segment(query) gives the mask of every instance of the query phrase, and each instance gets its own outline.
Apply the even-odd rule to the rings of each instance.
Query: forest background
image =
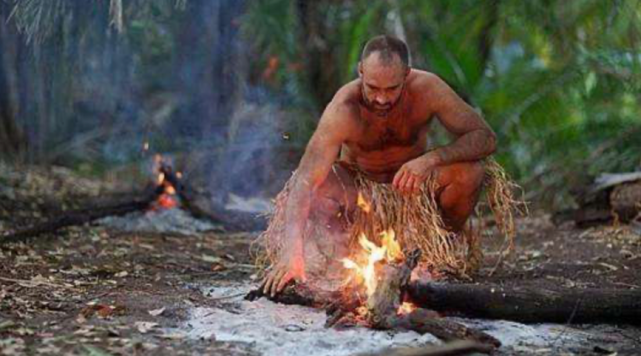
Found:
[[[600,173],[638,170],[641,166],[641,0],[510,1],[506,0],[400,0],[378,1],[354,0],[159,0],[155,1],[1,0],[0,9],[0,160],[12,165],[66,166],[83,175],[120,179],[138,179],[153,152],[177,159],[196,156],[219,199],[224,200],[230,195],[272,197],[294,169],[325,105],[340,86],[356,77],[356,67],[363,44],[372,36],[386,32],[404,38],[411,48],[413,66],[438,74],[483,115],[499,136],[497,159],[526,190],[526,199],[541,207],[558,209],[573,205],[572,189],[587,183]],[[436,143],[447,142],[447,134],[436,126]]]

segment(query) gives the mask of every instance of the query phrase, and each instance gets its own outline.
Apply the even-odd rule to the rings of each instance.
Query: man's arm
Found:
[[[466,103],[442,80],[433,74],[426,78],[428,94],[428,100],[439,120],[448,131],[458,137],[452,143],[438,148],[430,153],[436,157],[436,165],[444,165],[459,162],[480,160],[492,154],[496,148],[496,136],[485,120]]]
[[[496,136],[487,123],[442,80],[435,75],[428,74],[424,77],[419,79],[418,90],[423,96],[417,103],[425,103],[427,112],[436,114],[439,120],[448,131],[458,137],[452,143],[435,149],[403,165],[395,175],[392,185],[401,192],[412,192],[417,193],[424,182],[432,171],[439,166],[460,162],[480,160],[492,154],[496,148]]]
[[[309,143],[297,170],[296,177],[290,192],[285,212],[286,233],[284,247],[279,262],[272,270],[263,282],[263,289],[266,294],[274,295],[282,290],[291,279],[304,280],[304,262],[303,258],[304,242],[303,237],[313,195],[316,190],[324,182],[338,155],[342,143],[349,138],[355,127],[354,123],[357,113],[352,105],[334,100],[329,104],[322,116],[318,126]]]

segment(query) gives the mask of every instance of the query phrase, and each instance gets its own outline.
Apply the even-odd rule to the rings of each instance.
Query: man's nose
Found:
[[[383,96],[378,96],[375,98],[375,102],[380,105],[386,105],[387,103],[387,99]]]

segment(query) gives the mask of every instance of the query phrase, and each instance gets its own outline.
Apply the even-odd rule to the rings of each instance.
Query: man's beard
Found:
[[[361,87],[362,99],[363,104],[369,111],[373,112],[378,116],[384,117],[388,115],[399,103],[404,91],[403,87],[403,91],[395,101],[382,106],[375,103],[371,101],[366,97],[365,92],[363,87]]]

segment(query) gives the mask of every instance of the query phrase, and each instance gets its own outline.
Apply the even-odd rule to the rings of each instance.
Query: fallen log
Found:
[[[537,323],[550,322],[576,324],[584,323],[589,324],[599,323],[641,325],[641,290],[575,289],[546,290],[534,287],[505,287],[492,285],[461,284],[429,282],[412,282],[406,287],[408,298],[417,306],[430,309],[446,315],[509,320],[524,323]],[[292,285],[271,300],[285,304],[294,304],[324,308],[340,300],[339,305],[344,302],[340,293],[314,292],[304,285]],[[247,296],[255,299],[264,296],[258,291],[253,291]]]
[[[591,186],[579,188],[573,193],[579,206],[575,209],[559,212],[553,217],[554,222],[558,224],[569,219],[574,220],[578,227],[587,227],[611,223],[615,221],[627,223],[636,219],[641,219],[641,171],[615,174],[603,174],[597,178]]]
[[[568,289],[548,290],[535,287],[506,287],[491,285],[437,283],[411,283],[407,289],[409,298],[415,303],[443,313],[471,317],[510,320],[525,323],[555,322],[562,323],[603,323],[641,325],[641,290]]]
[[[163,192],[162,186],[149,186],[144,189],[142,193],[131,193],[125,198],[114,199],[107,202],[103,201],[78,209],[61,213],[61,215],[53,217],[45,221],[37,223],[32,226],[20,229],[16,231],[0,236],[0,243],[18,242],[47,233],[54,233],[63,228],[71,226],[81,225],[87,223],[109,216],[121,216],[133,212],[147,209]]]

